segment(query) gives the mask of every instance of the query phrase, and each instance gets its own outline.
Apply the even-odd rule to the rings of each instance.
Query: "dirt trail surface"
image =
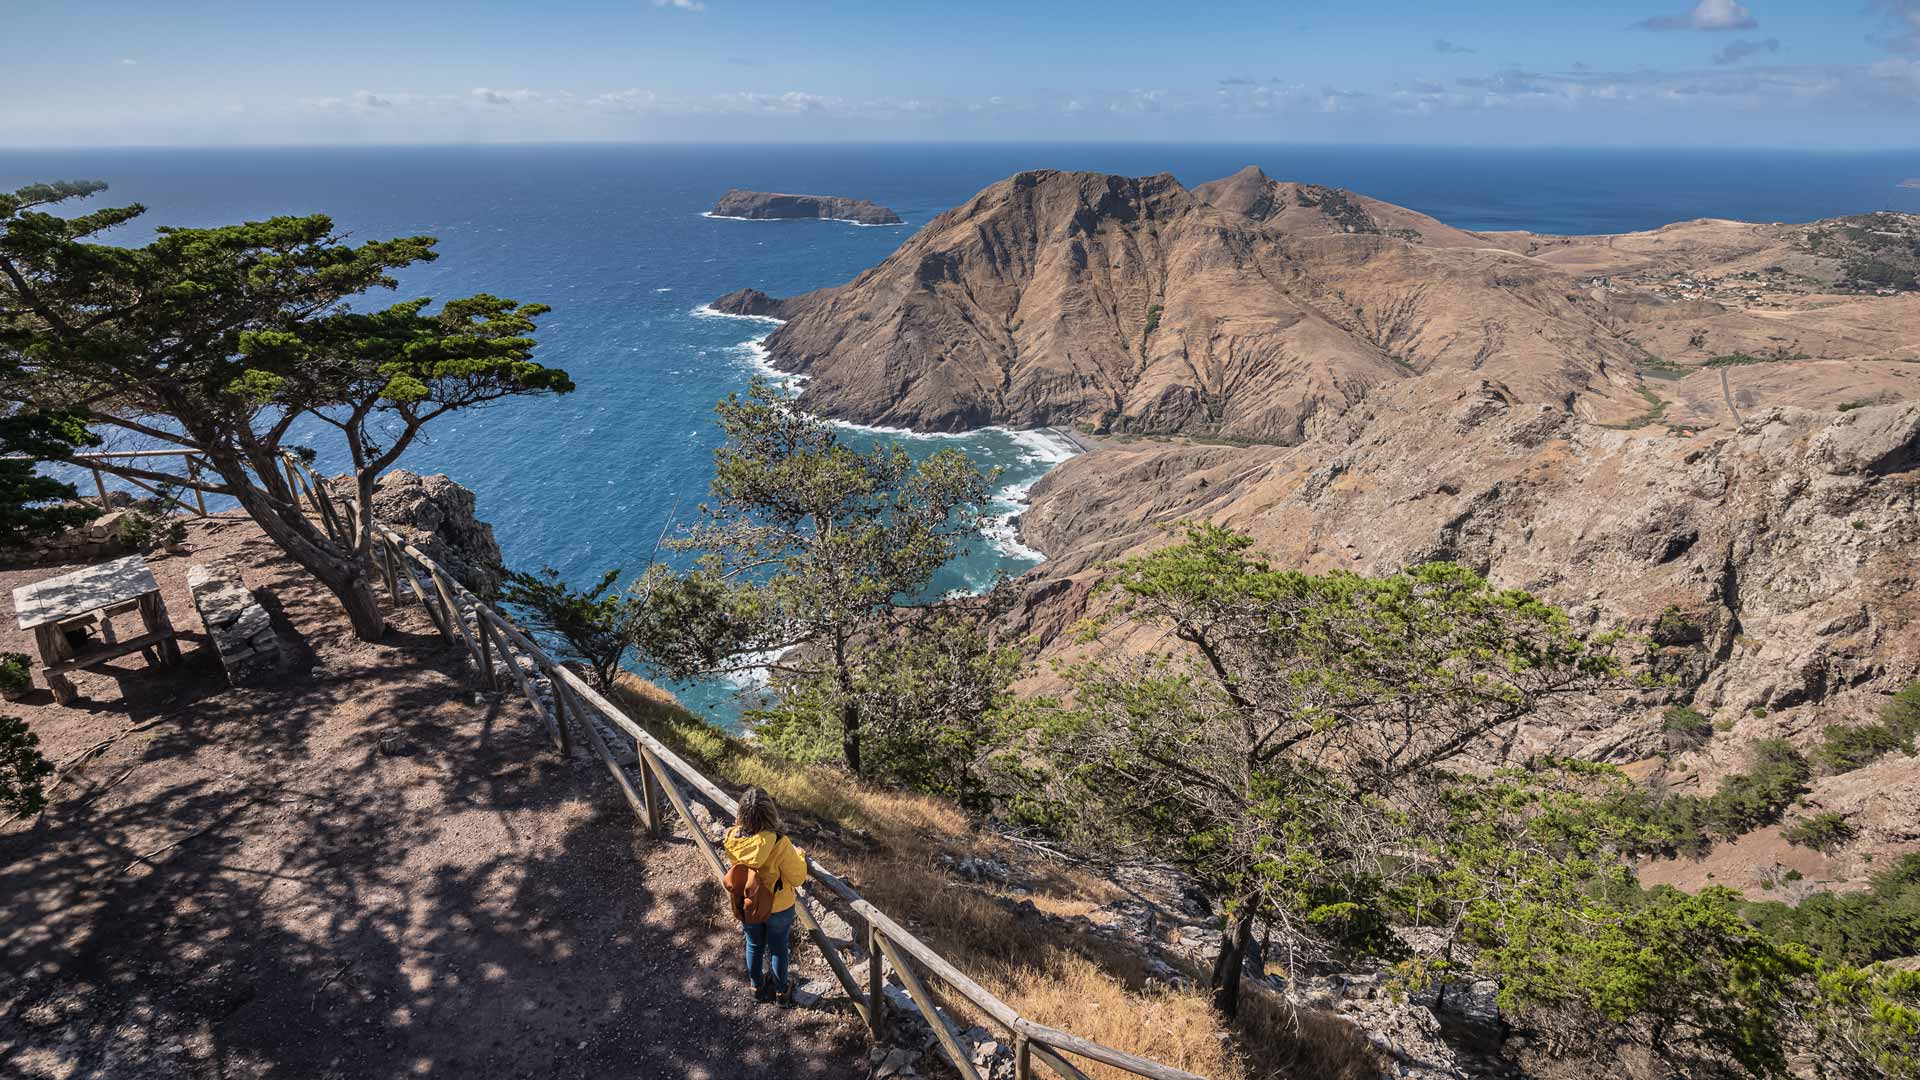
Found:
[[[382,644],[355,643],[333,601],[241,519],[194,525],[188,554],[150,560],[187,656],[177,672],[149,671],[137,655],[75,678],[83,696],[71,709],[55,706],[43,686],[18,706],[56,764],[113,740],[62,779],[45,814],[0,826],[0,1075],[38,1078],[133,1077],[846,1077],[866,1074],[863,1033],[846,1013],[754,1005],[738,972],[738,935],[690,841],[637,839],[631,816],[596,763],[561,761],[517,696],[476,694],[418,609],[404,609]],[[288,642],[294,659],[279,686],[251,691],[226,688],[184,587],[187,566],[221,556],[237,560]],[[71,567],[0,571],[0,598],[19,585]],[[7,610],[0,650],[31,651]],[[799,963],[809,976],[825,963],[795,937]]]

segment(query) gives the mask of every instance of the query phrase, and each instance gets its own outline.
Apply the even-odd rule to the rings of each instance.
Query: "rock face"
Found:
[[[1732,414],[1773,404],[1835,404],[1900,396],[1903,383],[1884,360],[1920,357],[1920,298],[1864,299],[1850,276],[1884,256],[1864,239],[1920,231],[1920,218],[1889,214],[1883,230],[1839,222],[1777,227],[1705,220],[1617,238],[1468,233],[1407,209],[1325,186],[1276,181],[1254,168],[1189,190],[1169,175],[1140,178],[1044,171],[1017,174],[935,219],[885,261],[845,285],[759,306],[789,321],[765,342],[774,366],[811,377],[803,398],[812,411],[859,422],[948,431],[981,426],[1077,425],[1089,431],[1208,435],[1287,445],[1303,442],[1385,387],[1420,378],[1497,381],[1519,401],[1552,403],[1599,423],[1737,423]],[[1708,369],[1708,360],[1738,354],[1790,362]],[[1679,382],[1648,386],[1643,368]]]
[[[759,290],[743,288],[712,301],[709,306],[715,311],[723,314],[777,319],[784,318],[787,307],[786,302],[772,298]]]
[[[787,194],[731,189],[715,204],[710,213],[717,217],[756,219],[818,219],[844,221],[867,225],[898,225],[903,220],[892,210],[869,201],[836,196]]]
[[[422,552],[438,562],[477,595],[488,599],[497,593],[501,580],[502,556],[490,525],[475,518],[475,494],[441,474],[424,476],[398,468],[379,478],[374,494],[375,518],[388,525]]]
[[[1759,738],[1785,737],[1810,750],[1827,724],[1874,717],[1885,696],[1920,676],[1920,401],[1835,413],[1792,408],[1769,409],[1733,431],[1691,437],[1612,430],[1581,422],[1559,406],[1518,402],[1500,386],[1486,383],[1443,394],[1431,383],[1377,396],[1348,416],[1342,430],[1291,448],[1164,444],[1108,445],[1062,464],[1035,485],[1022,525],[1024,539],[1051,557],[1032,574],[1023,628],[1050,639],[1088,612],[1100,563],[1164,543],[1163,523],[1205,519],[1245,530],[1278,565],[1383,573],[1437,558],[1469,565],[1503,586],[1527,588],[1566,608],[1582,628],[1622,628],[1652,640],[1638,660],[1674,685],[1588,706],[1525,733],[1516,753],[1553,752],[1628,764],[1661,751],[1660,712],[1668,704],[1689,703],[1720,728],[1701,749],[1671,756],[1664,771],[1685,790],[1712,790],[1719,776],[1744,768],[1746,749]],[[1874,808],[1875,792],[1910,803],[1920,779],[1920,759],[1896,756],[1873,767],[1891,772],[1863,787],[1857,773],[1817,779],[1811,798],[1816,805],[1854,813],[1862,851],[1920,850],[1920,833]],[[1687,632],[1653,629],[1670,609]],[[1720,884],[1748,885],[1721,868]]]

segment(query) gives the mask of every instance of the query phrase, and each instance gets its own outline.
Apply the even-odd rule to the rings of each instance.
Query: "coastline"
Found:
[[[1018,429],[995,425],[958,432],[937,432],[859,423],[831,417],[819,417],[838,429],[897,440],[930,441],[976,440],[984,435],[1005,436],[1021,450],[1024,462],[1045,466],[1031,478],[1007,482],[994,490],[981,533],[988,543],[1004,557],[1037,565],[1046,561],[1048,555],[1022,541],[1018,521],[1029,507],[1029,497],[1034,484],[1061,463],[1098,445],[1071,428],[1053,427]],[[732,319],[769,324],[767,330],[735,346],[751,368],[783,387],[800,388],[810,377],[804,373],[785,372],[774,366],[763,343],[785,320],[774,317],[721,312],[704,303],[690,310],[691,317]],[[987,586],[976,585],[975,594]]]

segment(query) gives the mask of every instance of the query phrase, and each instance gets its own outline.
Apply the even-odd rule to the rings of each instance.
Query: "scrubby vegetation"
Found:
[[[873,901],[905,918],[1022,1011],[1192,1069],[1226,1024],[1263,1025],[1286,1007],[1239,984],[1257,940],[1268,971],[1305,974],[1310,964],[1381,968],[1408,993],[1469,977],[1496,979],[1504,1014],[1560,1052],[1612,1059],[1634,1043],[1676,1074],[1783,1075],[1790,1053],[1817,1040],[1828,1057],[1903,1067],[1900,1032],[1920,1000],[1907,980],[1871,965],[1911,944],[1914,860],[1885,873],[1868,898],[1825,897],[1804,911],[1751,903],[1729,890],[1642,889],[1633,868],[1648,855],[1690,853],[1783,819],[1808,786],[1814,766],[1784,739],[1761,740],[1709,796],[1650,792],[1608,766],[1552,759],[1486,771],[1519,724],[1635,680],[1622,634],[1580,635],[1560,610],[1452,564],[1429,564],[1384,577],[1293,572],[1268,565],[1241,533],[1198,525],[1169,547],[1109,567],[1075,661],[1053,672],[1068,692],[1016,701],[1009,689],[1021,663],[992,616],[1005,597],[900,607],[920,578],[889,578],[879,549],[902,537],[929,559],[945,557],[933,517],[970,504],[961,472],[918,479],[896,463],[862,460],[769,396],[724,410],[730,437],[716,491],[741,516],[682,541],[715,559],[750,539],[761,562],[723,580],[652,577],[681,599],[644,628],[656,657],[664,644],[744,657],[779,637],[724,636],[729,627],[835,626],[834,596],[858,595],[857,619],[779,659],[749,746],[621,683],[661,738],[730,781],[763,785],[785,805],[830,825],[825,843]],[[992,888],[954,887],[938,863],[943,852],[993,850],[987,822],[1102,861],[1135,856],[1178,866],[1205,888],[1224,916],[1206,994],[1139,991],[1141,956],[1034,919]],[[1073,887],[1029,897],[1037,911],[1072,915],[1114,898],[1099,876],[1061,870]],[[1674,746],[1696,746],[1713,734],[1709,716],[1676,704],[1660,720]],[[1847,822],[1818,813],[1788,825],[1795,841],[1830,848],[1846,842]],[[1655,644],[1681,648],[1704,640],[1700,620],[1673,608],[1651,628]],[[1269,1033],[1244,1045],[1278,1064],[1300,1045]],[[875,510],[838,541],[848,491]],[[1886,716],[1920,715],[1919,690],[1893,699]],[[1199,1071],[1237,1077],[1249,1066],[1229,1055]],[[847,715],[858,717],[859,758],[846,754]]]
[[[1782,837],[1791,844],[1810,848],[1825,853],[1832,853],[1852,840],[1858,832],[1841,813],[1823,812],[1796,820],[1782,830]]]
[[[1893,751],[1915,754],[1915,738],[1920,735],[1920,682],[1894,695],[1883,708],[1879,722],[1828,725],[1824,730],[1821,744],[1815,752],[1815,758],[1827,772],[1842,773],[1866,766]]]
[[[1662,729],[1669,750],[1678,751],[1694,749],[1708,741],[1714,733],[1713,723],[1707,716],[1688,706],[1677,705],[1666,708],[1662,714]]]

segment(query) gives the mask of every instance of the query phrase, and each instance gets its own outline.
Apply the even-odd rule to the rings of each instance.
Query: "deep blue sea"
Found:
[[[565,398],[517,402],[443,421],[402,463],[419,472],[446,472],[477,492],[480,516],[492,523],[510,566],[553,565],[580,582],[611,566],[642,570],[664,528],[689,521],[710,480],[714,401],[747,383],[769,323],[700,314],[707,300],[747,285],[779,297],[842,282],[885,257],[920,225],[994,181],[1026,168],[1088,169],[1139,175],[1169,171],[1190,186],[1256,163],[1274,177],[1341,186],[1422,211],[1461,228],[1578,233],[1633,231],[1701,215],[1788,222],[1885,208],[1920,212],[1920,191],[1897,186],[1920,173],[1920,154],[1805,154],[1770,152],[1499,151],[1403,148],[1069,144],[830,147],[545,146],[450,148],[0,151],[0,189],[48,179],[95,178],[112,184],[97,204],[143,203],[150,213],[112,239],[140,243],[155,225],[205,226],[286,213],[326,212],[357,239],[428,233],[439,238],[439,261],[406,272],[399,295],[449,298],[481,291],[553,306],[539,330],[541,361],[568,370],[580,389]],[[868,197],[901,213],[904,227],[862,227],[830,222],[739,222],[701,216],[723,191],[735,187]],[[847,431],[848,439],[900,438],[916,454],[951,444],[1004,471],[998,510],[1013,514],[1026,487],[1065,453],[1042,435],[989,431],[954,439]],[[1002,535],[985,538],[943,573],[938,590],[978,588],[1000,568],[1016,574],[1038,558]],[[683,687],[688,702],[724,718],[737,708],[729,687]],[[313,431],[324,465],[336,453]]]

